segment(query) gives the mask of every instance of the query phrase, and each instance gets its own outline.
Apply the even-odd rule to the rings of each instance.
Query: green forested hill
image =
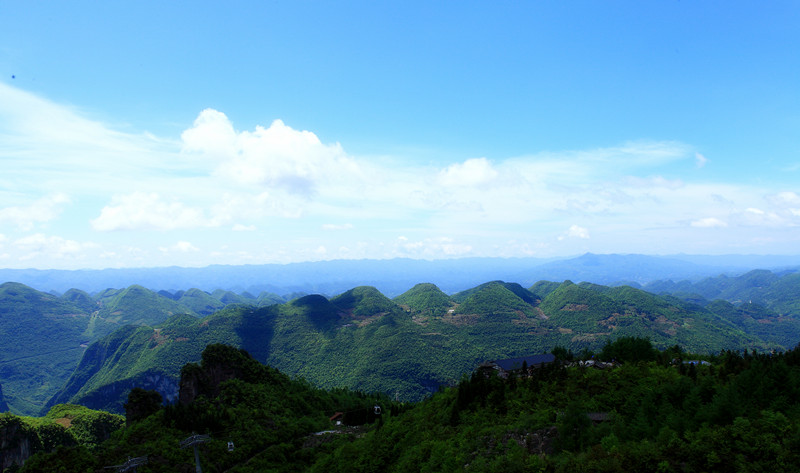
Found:
[[[131,457],[148,457],[138,471],[155,473],[194,470],[194,455],[180,443],[197,432],[207,436],[197,455],[204,471],[243,473],[270,471],[283,472],[531,472],[565,473],[580,472],[758,472],[793,473],[800,469],[800,357],[798,349],[776,354],[724,351],[700,363],[682,362],[698,357],[675,346],[659,352],[645,339],[625,337],[603,346],[590,363],[564,360],[501,379],[493,370],[465,373],[458,382],[413,405],[396,403],[386,397],[365,395],[344,390],[320,390],[255,361],[246,353],[227,346],[211,345],[201,354],[200,363],[183,367],[181,403],[164,407],[150,405],[102,444],[91,446],[75,445],[74,441],[49,453],[41,452],[27,460],[20,473],[63,471],[100,472]],[[613,358],[622,363],[595,363]],[[49,417],[62,415],[55,408]]]
[[[64,300],[68,301],[80,308],[85,312],[90,313],[98,309],[97,303],[87,292],[72,288],[64,293],[61,298]]]
[[[459,304],[453,312],[457,314],[487,316],[498,314],[517,314],[527,317],[535,317],[535,312],[532,307],[535,302],[535,296],[527,290],[515,283],[507,283],[500,281],[494,281],[454,295],[452,299]]]
[[[186,313],[195,314],[192,310],[179,303],[138,285],[134,285],[117,291],[107,291],[101,294],[97,299],[100,305],[99,316],[107,321],[118,324],[151,325],[164,321],[172,315]]]
[[[121,416],[88,409],[82,406],[72,405],[59,405],[50,410],[47,414],[39,418],[23,417],[8,413],[0,414],[0,442],[4,446],[0,451],[0,471],[15,471],[30,455],[40,452],[64,451],[73,448],[89,451],[95,450],[101,443],[108,439],[113,432],[118,430],[124,425],[125,419]],[[52,468],[51,471],[74,471],[69,469]]]
[[[798,413],[800,362],[797,351],[775,356],[724,352],[704,366],[680,364],[680,357],[689,355],[673,349],[646,357],[656,361],[632,358],[628,363],[605,369],[583,366],[551,367],[506,380],[477,373],[398,416],[389,417],[381,426],[350,442],[341,442],[334,451],[319,455],[310,472],[454,472],[461,471],[484,472],[657,472],[748,471],[793,472],[800,468],[800,417]]]
[[[651,283],[644,287],[647,291],[662,294],[672,294],[679,297],[688,298],[699,296],[708,300],[722,299],[736,304],[745,303],[751,303],[761,305],[775,312],[779,315],[787,315],[800,316],[800,272],[776,273],[765,270],[753,270],[742,275],[734,277],[723,275],[711,278],[707,278],[697,282],[683,281],[678,282],[668,281],[658,281]]]
[[[86,333],[90,318],[89,314],[73,303],[16,283],[0,284],[0,382],[3,386],[5,399],[10,409],[16,412],[28,413],[37,411],[62,385],[66,374],[72,370],[82,355],[83,350],[81,345],[93,339]]]
[[[199,289],[194,288],[188,290],[181,294],[177,301],[181,305],[189,309],[193,312],[200,315],[209,315],[225,307],[227,303]]]
[[[701,306],[750,334],[757,336],[767,342],[790,347],[800,339],[800,273],[792,272],[779,274],[764,270],[754,270],[737,277],[721,276],[710,278],[697,282],[682,281],[677,283],[670,281],[657,281],[646,286],[646,290],[675,297]]]
[[[33,450],[42,452],[24,462],[21,472],[96,472],[109,471],[103,467],[122,464],[130,457],[148,456],[148,462],[138,469],[142,472],[195,472],[193,449],[181,449],[181,442],[196,433],[207,435],[207,441],[199,447],[199,456],[203,471],[296,472],[310,466],[318,455],[332,448],[340,440],[349,440],[369,429],[376,418],[375,405],[381,406],[388,415],[399,407],[384,397],[342,390],[327,391],[312,387],[306,382],[294,379],[270,367],[259,364],[247,354],[229,346],[215,345],[206,348],[198,359],[199,363],[185,365],[182,370],[182,402],[163,407],[149,404],[135,417],[127,417],[127,426],[115,432],[109,440],[97,446],[71,445],[66,448]],[[324,432],[335,427],[330,417],[337,413],[350,424],[335,434]],[[147,399],[152,399],[147,392],[138,391]],[[0,433],[4,421],[0,415]],[[128,399],[134,405],[140,400]]]
[[[429,283],[420,283],[404,293],[394,298],[394,302],[407,310],[412,314],[442,316],[446,314],[454,304],[450,297],[442,291],[436,285]]]
[[[98,295],[97,300],[81,290],[71,289],[60,297],[38,291],[18,283],[0,284],[0,381],[4,385],[6,401],[10,410],[20,414],[36,414],[53,395],[61,389],[81,359],[83,352],[90,343],[128,324],[154,324],[164,320],[172,313],[194,312],[176,303],[139,286],[118,290],[109,289]]]
[[[201,320],[189,315],[177,315],[154,327],[128,325],[90,345],[81,361],[63,389],[47,403],[46,410],[52,405],[69,402],[121,413],[123,400],[131,388],[136,386],[158,390],[167,401],[177,400],[178,388],[177,384],[179,369],[186,363],[196,360],[206,345],[213,343],[225,343],[237,346],[244,345],[242,339],[251,336],[264,336],[267,332],[258,326],[258,317],[250,317],[247,322],[242,322],[243,312],[254,314],[251,309],[245,308],[240,311],[227,309],[216,313],[213,317]],[[244,337],[237,334],[237,329],[243,331]]]
[[[711,352],[723,349],[764,348],[777,347],[745,332],[745,328],[703,307],[661,297],[630,287],[615,288],[566,282],[548,290],[544,297],[514,284],[493,281],[447,299],[433,286],[420,286],[392,302],[373,287],[360,286],[330,299],[320,295],[304,296],[286,304],[260,308],[244,305],[232,306],[202,319],[178,315],[159,325],[132,327],[113,334],[92,345],[65,388],[51,403],[75,402],[119,412],[126,390],[137,384],[160,390],[166,398],[175,398],[179,366],[197,360],[207,343],[222,342],[245,349],[260,361],[324,388],[346,387],[369,392],[382,391],[404,400],[419,400],[437,389],[438,385],[451,383],[483,361],[546,352],[559,345],[573,350],[598,349],[606,340],[626,336],[648,336],[660,348],[678,344],[694,352]],[[454,308],[443,312],[445,301]]]
[[[26,415],[57,403],[78,402],[119,411],[126,391],[138,384],[157,389],[168,399],[177,395],[177,368],[197,358],[207,343],[222,342],[245,348],[258,359],[320,386],[388,392],[402,399],[419,400],[440,386],[454,381],[481,361],[545,352],[560,344],[572,350],[595,349],[609,339],[625,336],[647,336],[660,348],[678,344],[694,352],[716,352],[725,348],[791,348],[800,338],[800,320],[794,312],[784,315],[759,304],[711,302],[697,295],[686,301],[666,294],[661,296],[628,286],[612,287],[591,284],[540,282],[527,289],[515,283],[492,281],[449,297],[433,284],[419,284],[392,301],[370,286],[359,286],[330,299],[321,295],[302,296],[292,301],[259,308],[250,295],[251,305],[230,305],[201,319],[195,316],[236,298],[223,290],[210,294],[197,290],[159,294],[139,286],[107,290],[93,297],[73,289],[59,298],[16,284],[0,285],[0,329],[9,335],[0,341],[0,377],[10,409]],[[792,275],[763,279],[772,281],[764,290],[784,293],[783,304],[791,304]],[[80,365],[81,344],[89,346]],[[25,343],[11,343],[17,333]],[[71,350],[72,357],[61,355],[60,349]]]
[[[330,302],[342,311],[354,316],[364,317],[395,312],[399,307],[385,296],[379,292],[376,288],[369,286],[359,286],[332,298]]]

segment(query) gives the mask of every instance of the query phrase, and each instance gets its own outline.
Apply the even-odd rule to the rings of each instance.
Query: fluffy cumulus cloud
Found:
[[[29,231],[38,223],[42,223],[50,221],[56,218],[60,213],[64,205],[70,202],[69,198],[66,194],[60,193],[45,196],[27,205],[5,207],[0,209],[0,223],[15,225],[19,229],[25,231]]]
[[[254,131],[236,132],[225,114],[208,108],[202,112],[195,122],[193,127],[182,134],[184,152],[216,161],[214,174],[245,185],[280,188],[289,192],[307,195],[314,194],[320,186],[361,173],[354,160],[346,155],[338,143],[330,145],[323,144],[315,134],[309,131],[298,131],[286,125],[280,120],[276,120],[267,128],[258,125]]]
[[[193,228],[209,226],[210,221],[201,209],[193,208],[176,201],[165,201],[158,193],[148,193],[136,192],[128,195],[115,196],[109,205],[104,207],[97,218],[91,221],[92,228],[99,231],[130,230],[168,230]]]

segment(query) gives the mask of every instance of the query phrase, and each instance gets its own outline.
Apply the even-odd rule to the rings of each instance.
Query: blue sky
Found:
[[[584,253],[799,254],[800,233],[800,5],[796,2],[225,2],[44,2],[0,0],[0,267],[75,268],[263,263],[353,258],[553,257]]]

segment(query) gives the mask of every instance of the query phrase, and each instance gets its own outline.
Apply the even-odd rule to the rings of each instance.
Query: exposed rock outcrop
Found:
[[[0,471],[10,467],[15,464],[21,467],[32,454],[42,450],[42,444],[35,430],[14,415],[7,414],[0,416]]]
[[[102,410],[118,414],[125,414],[124,400],[132,389],[137,387],[147,390],[153,390],[158,392],[166,403],[173,403],[178,397],[178,380],[159,371],[149,371],[133,377],[105,385],[98,389],[72,399],[71,402],[83,405],[92,409]]]

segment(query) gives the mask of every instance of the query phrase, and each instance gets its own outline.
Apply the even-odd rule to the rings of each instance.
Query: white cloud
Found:
[[[412,241],[405,237],[399,237],[397,240],[396,253],[392,256],[407,256],[433,259],[447,257],[459,257],[466,256],[472,253],[474,249],[472,245],[458,241],[451,237],[445,237],[427,238],[416,241]]]
[[[195,152],[215,159],[222,160],[230,159],[237,150],[237,134],[232,124],[224,113],[211,109],[206,109],[201,112],[196,119],[192,128],[188,129],[182,133],[181,138],[183,142],[183,150],[187,152]]]
[[[321,228],[324,230],[329,231],[336,231],[349,230],[353,229],[353,225],[349,223],[344,223],[346,224],[323,224]]]
[[[522,159],[534,159],[539,162],[543,162],[552,164],[559,163],[569,164],[571,168],[590,167],[591,171],[606,170],[618,172],[624,170],[630,170],[640,168],[655,167],[685,158],[691,155],[692,147],[683,143],[671,141],[631,141],[621,145],[583,150],[539,153]]]
[[[109,205],[105,206],[98,217],[91,221],[92,228],[99,231],[130,230],[165,230],[195,228],[209,226],[210,220],[205,217],[203,211],[199,209],[188,207],[179,202],[166,202],[156,193],[145,193],[137,192],[129,195],[115,196]]]
[[[175,246],[175,250],[182,252],[199,251],[199,249],[189,242],[185,241],[179,241]]]
[[[236,220],[257,220],[269,217],[278,217],[296,219],[302,216],[306,202],[302,199],[292,195],[273,195],[268,192],[250,193],[241,191],[224,193],[217,201],[211,205],[209,226],[216,226],[225,225]]]
[[[719,219],[712,217],[707,217],[692,221],[690,224],[692,227],[703,228],[723,228],[728,226],[727,223]]]
[[[771,195],[767,196],[767,201],[775,207],[776,212],[782,212],[787,214],[790,219],[794,220],[794,217],[800,217],[800,195],[791,191],[784,191]]]
[[[654,188],[664,188],[672,190],[675,190],[685,186],[685,183],[679,179],[666,179],[661,176],[655,176],[643,178],[632,176],[623,178],[623,183],[626,187],[643,188],[651,189]]]
[[[323,144],[315,134],[309,131],[297,131],[276,119],[267,129],[258,125],[254,131],[236,132],[225,114],[208,108],[200,114],[193,127],[182,134],[184,153],[191,155],[198,155],[217,160],[216,175],[241,184],[282,189],[292,193],[307,195],[316,193],[319,186],[329,184],[338,179],[348,179],[361,173],[355,161],[346,155],[338,143],[331,145]]]
[[[82,243],[57,236],[48,236],[38,233],[14,240],[13,245],[22,252],[20,256],[20,260],[27,260],[42,257],[59,259],[70,258],[79,258],[83,256],[85,250],[97,247],[95,243]]]
[[[94,239],[87,232],[102,231],[103,246],[99,265],[160,263],[159,247],[143,234],[137,252],[125,250],[131,236],[114,230],[174,230],[175,240],[203,242],[204,252],[170,250],[175,262],[212,258],[208,242],[236,230],[224,258],[293,261],[318,257],[315,248],[326,247],[325,257],[393,255],[432,258],[465,255],[513,255],[500,242],[516,240],[514,251],[571,251],[591,244],[590,251],[650,251],[654,237],[670,244],[661,251],[692,251],[686,228],[735,228],[715,236],[714,252],[748,241],[761,241],[758,237],[783,238],[791,244],[800,222],[800,195],[795,187],[777,191],[752,179],[726,183],[703,173],[673,174],[687,166],[665,166],[678,162],[704,166],[710,161],[687,143],[634,141],[603,148],[540,153],[510,158],[495,156],[456,159],[454,164],[421,164],[404,156],[359,157],[350,155],[336,142],[323,143],[314,132],[294,129],[280,120],[245,131],[238,130],[223,112],[205,109],[177,140],[119,132],[79,111],[0,84],[0,152],[5,170],[0,176],[0,227],[9,242],[35,230],[64,236],[61,241],[44,237],[57,254],[73,254],[74,242]],[[21,247],[0,241],[16,262]],[[389,234],[407,236],[407,240],[381,240]],[[766,244],[749,251],[771,251]],[[253,230],[282,228],[285,232]]]
[[[733,217],[737,223],[741,226],[778,227],[782,227],[791,224],[791,213],[781,212],[783,215],[776,212],[771,209],[767,211],[757,208],[750,207],[741,212],[734,213]]]
[[[439,177],[439,181],[442,185],[450,187],[458,187],[459,186],[470,187],[487,185],[497,178],[499,173],[495,170],[490,162],[485,158],[474,158],[467,160],[463,163],[452,164],[440,172]]]
[[[557,238],[562,241],[571,238],[585,239],[589,239],[590,237],[588,229],[577,225],[572,224],[569,228],[565,233]]]
[[[696,151],[695,156],[696,167],[701,168],[705,166],[707,164],[708,160],[704,155]]]
[[[116,131],[99,121],[88,119],[79,110],[54,103],[19,89],[0,83],[0,153],[3,157],[4,173],[0,178],[0,191],[15,191],[23,194],[62,191],[74,196],[83,193],[95,193],[101,190],[118,192],[128,185],[141,185],[144,177],[150,178],[173,170],[180,164],[171,150],[174,146],[171,142],[157,139],[150,134],[132,134]]]
[[[179,241],[175,244],[170,247],[159,247],[159,250],[164,253],[170,253],[174,252],[183,253],[197,252],[201,250],[188,241]]]
[[[777,205],[786,206],[791,206],[800,207],[800,195],[794,192],[790,191],[784,191],[773,195],[767,196],[769,200]]]
[[[56,193],[39,199],[28,205],[24,206],[13,206],[0,209],[0,223],[8,223],[16,226],[23,231],[28,231],[32,229],[36,223],[41,223],[48,222],[56,218],[60,214],[62,206],[70,202],[69,198],[66,194],[60,193]]]

